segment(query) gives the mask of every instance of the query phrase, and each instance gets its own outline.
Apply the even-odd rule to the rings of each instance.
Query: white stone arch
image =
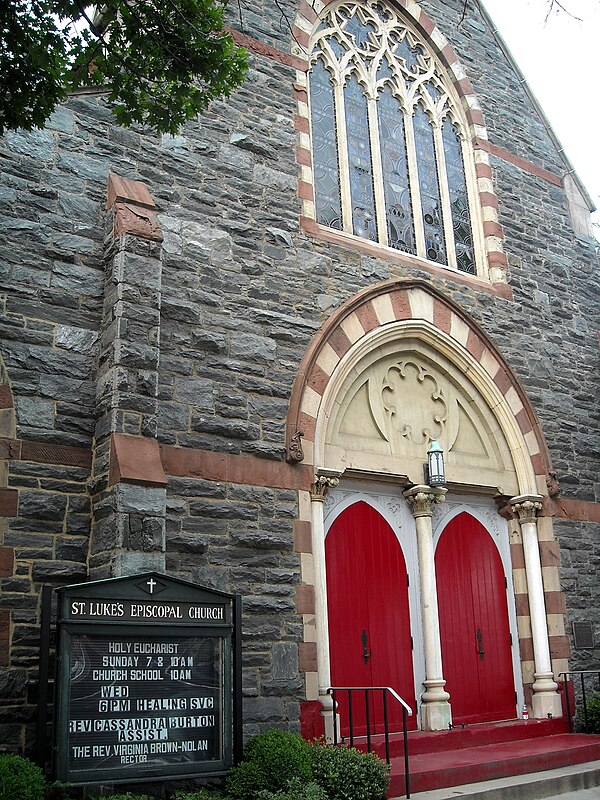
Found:
[[[472,355],[454,338],[424,319],[396,320],[366,333],[345,353],[331,375],[323,394],[316,418],[314,445],[314,461],[316,466],[331,469],[339,469],[341,465],[332,461],[328,438],[328,433],[343,400],[343,389],[354,376],[359,377],[358,365],[366,358],[371,358],[371,363],[403,342],[414,342],[416,347],[423,345],[431,352],[438,352],[465,377],[465,387],[469,382],[484,400],[490,413],[497,423],[496,431],[491,431],[502,451],[509,451],[516,480],[516,490],[508,494],[531,494],[537,492],[537,482],[527,442],[517,422],[509,401],[495,382],[485,366]],[[415,484],[421,482],[422,477],[415,472],[410,477]],[[413,471],[417,469],[417,463],[410,463]]]

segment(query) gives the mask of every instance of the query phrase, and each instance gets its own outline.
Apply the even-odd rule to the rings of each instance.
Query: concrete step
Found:
[[[414,794],[411,800],[486,800],[573,800],[578,797],[582,800],[598,800],[600,796],[600,761],[596,761],[548,771],[504,778],[491,781]]]
[[[408,748],[410,756],[415,756],[420,754],[472,748],[484,745],[499,743],[512,743],[524,739],[533,739],[568,733],[567,721],[564,717],[547,720],[512,720],[500,722],[456,726],[450,730],[433,732],[423,731],[410,731],[408,735]],[[391,734],[390,739],[390,753],[392,758],[403,755],[403,737],[399,734]],[[372,735],[371,747],[380,757],[385,758],[385,741],[382,735]],[[367,749],[365,737],[357,737],[353,744],[360,749]]]
[[[411,800],[596,800],[600,800],[600,760],[532,773],[498,778],[491,780],[411,793]],[[400,793],[393,795],[392,800],[398,800],[406,796]]]
[[[488,744],[473,747],[411,755],[409,762],[411,786],[414,793],[445,787],[449,787],[567,767],[600,759],[600,736],[590,736],[582,734],[561,734],[557,735]],[[389,796],[404,794],[404,760],[400,756],[391,760],[391,779]]]

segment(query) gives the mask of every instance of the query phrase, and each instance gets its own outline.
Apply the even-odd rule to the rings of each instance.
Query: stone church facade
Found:
[[[35,734],[41,588],[154,570],[243,597],[244,733],[280,726],[310,736],[333,732],[329,685],[389,685],[414,709],[414,726],[439,731],[453,721],[477,721],[562,714],[560,672],[598,666],[597,650],[575,648],[572,623],[591,624],[592,644],[600,637],[600,602],[596,574],[600,560],[599,269],[589,221],[590,200],[482,7],[477,2],[315,3],[277,9],[260,3],[232,22],[235,38],[251,52],[251,69],[242,89],[173,138],[114,126],[102,93],[70,97],[41,131],[8,133],[1,143],[0,230],[0,749],[31,753]],[[427,485],[422,468],[433,439],[445,453],[445,488]]]

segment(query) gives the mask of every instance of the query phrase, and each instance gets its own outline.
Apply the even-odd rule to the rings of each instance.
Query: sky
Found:
[[[596,207],[600,209],[600,0],[560,0],[563,10],[555,3],[546,21],[552,0],[483,0],[484,4],[543,109],[566,154],[589,193]],[[596,225],[600,225],[600,210],[593,214]]]

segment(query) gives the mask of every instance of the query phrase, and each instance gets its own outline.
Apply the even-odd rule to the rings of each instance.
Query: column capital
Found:
[[[434,505],[444,502],[445,496],[447,489],[440,487],[433,487],[426,485],[416,485],[403,492],[403,494],[407,501],[415,518],[424,516],[431,517],[433,512]]]
[[[511,498],[510,503],[512,512],[517,515],[520,523],[535,523],[537,517],[537,513],[542,509],[543,496],[539,495],[531,495],[522,495]]]
[[[328,491],[335,488],[339,485],[341,472],[323,469],[318,471],[315,476],[315,480],[311,485],[311,501],[323,502]]]

